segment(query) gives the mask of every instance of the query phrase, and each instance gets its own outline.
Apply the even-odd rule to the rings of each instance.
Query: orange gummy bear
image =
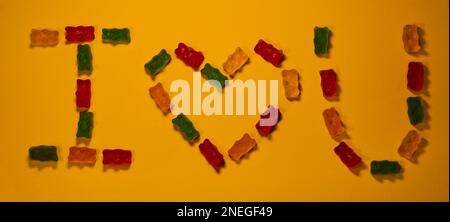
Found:
[[[85,147],[70,147],[68,161],[70,163],[92,164],[95,164],[96,160],[96,153],[97,153],[95,149],[93,149]]]
[[[32,29],[30,36],[31,43],[30,44],[31,47],[34,47],[41,46],[39,47],[56,46],[58,43],[58,36],[59,32],[46,29],[39,30],[37,29]]]
[[[337,110],[333,107],[330,108],[323,111],[323,115],[325,123],[330,135],[333,139],[338,139],[343,135],[344,135],[346,131],[341,120]]]
[[[253,149],[256,145],[256,140],[250,137],[248,133],[245,133],[242,138],[235,142],[233,145],[228,151],[229,156],[235,161],[239,161],[243,156]]]
[[[164,114],[167,114],[170,110],[170,98],[168,94],[164,89],[161,83],[157,83],[157,84],[149,89],[149,93],[152,98]]]

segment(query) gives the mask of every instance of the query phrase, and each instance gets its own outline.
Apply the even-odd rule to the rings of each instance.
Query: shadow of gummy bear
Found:
[[[423,56],[427,56],[428,54],[427,49],[426,51],[427,45],[427,43],[424,37],[426,33],[425,32],[421,27],[418,27],[419,43],[421,47],[420,51],[418,53],[412,54],[412,55],[416,57]]]
[[[373,175],[373,176],[377,181],[382,183],[387,180],[387,181],[394,182],[397,180],[403,180],[403,174],[401,173],[397,173],[399,174],[382,175]]]
[[[79,137],[77,137],[75,143],[78,145],[83,144],[87,146],[90,144],[91,140],[91,138]]]
[[[372,175],[378,182],[383,183],[385,181],[395,182],[397,180],[402,180],[404,179],[403,175],[404,169],[402,168],[400,172],[395,174],[389,174],[385,175],[379,174],[372,174]]]
[[[28,163],[28,166],[31,168],[36,168],[40,171],[44,169],[45,168],[49,168],[56,169],[57,167],[57,161],[39,161],[27,159]]]
[[[427,65],[424,64],[423,66],[424,68],[424,90],[423,95],[430,98],[431,94],[429,90],[430,81],[429,74],[430,76],[430,71]]]
[[[422,137],[420,143],[419,143],[417,151],[415,153],[413,158],[414,158],[411,162],[414,164],[418,165],[419,163],[418,159],[419,157],[420,156],[426,152],[425,149],[425,147],[428,145],[429,141]]]
[[[419,131],[428,130],[431,128],[430,124],[431,116],[430,116],[428,111],[430,108],[430,106],[428,102],[422,98],[421,97],[421,101],[423,108],[424,116],[424,120],[423,122],[413,126]]]
[[[367,165],[363,162],[362,162],[357,166],[355,167],[350,169],[350,170],[355,176],[359,176],[361,175],[361,171],[368,169]]]
[[[88,168],[93,168],[95,165],[95,163],[68,163],[67,167],[70,168],[74,167],[78,167],[80,169],[87,167]]]
[[[129,169],[131,166],[131,164],[127,165],[103,165],[103,171],[105,172],[109,170],[119,171],[120,170],[129,170]]]

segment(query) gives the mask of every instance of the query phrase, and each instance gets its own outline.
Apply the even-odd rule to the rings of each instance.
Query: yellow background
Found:
[[[286,1],[229,1],[110,1],[0,1],[1,46],[0,65],[1,125],[0,134],[0,200],[5,201],[448,201],[449,173],[449,85],[448,0],[398,1]],[[192,78],[191,69],[176,58],[173,52],[180,41],[202,51],[207,61],[218,68],[238,45],[249,54],[251,62],[235,77],[239,79],[280,79],[279,105],[284,116],[271,140],[259,137],[254,127],[259,116],[191,116],[203,139],[209,137],[224,154],[245,131],[258,141],[258,148],[238,165],[226,156],[226,167],[218,175],[198,151],[198,143],[191,147],[171,125],[172,115],[164,116],[148,95],[148,88],[160,81],[167,90],[172,80]],[[91,43],[94,60],[92,108],[95,123],[91,147],[133,149],[134,161],[129,170],[104,171],[100,157],[95,167],[67,167],[68,148],[75,144],[78,115],[75,109],[76,70],[76,44],[64,45],[64,27],[70,25],[95,25],[97,38]],[[406,88],[407,63],[414,60],[423,62],[429,68],[427,102],[430,129],[420,132],[428,142],[416,165],[398,156],[397,149],[402,139],[412,127],[408,122],[406,98],[413,95]],[[352,140],[346,140],[369,166],[371,160],[387,159],[400,161],[405,170],[402,177],[392,180],[378,180],[366,169],[356,176],[346,168],[332,150],[338,144],[330,138],[323,122],[321,111],[334,105],[340,113]],[[261,37],[283,50],[287,57],[282,68],[296,68],[300,73],[303,90],[300,102],[289,102],[285,99],[281,79],[281,71],[265,61],[253,52],[253,47]],[[60,149],[60,160],[55,168],[47,167],[42,169],[28,166],[28,147],[41,144],[57,145]],[[402,26],[411,23],[418,24],[424,31],[426,56],[413,57],[403,51]],[[322,97],[319,70],[333,68],[338,74],[341,91],[339,102],[328,102]],[[47,28],[60,30],[60,43],[54,48],[29,48],[31,28]],[[314,55],[313,26],[327,26],[332,30],[330,58],[322,59]],[[163,47],[172,55],[172,62],[153,82],[142,66]],[[105,27],[130,27],[132,44],[115,46],[101,43],[101,30]]]

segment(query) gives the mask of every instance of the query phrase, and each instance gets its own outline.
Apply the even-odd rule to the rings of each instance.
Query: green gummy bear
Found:
[[[43,161],[58,161],[57,149],[56,146],[55,146],[39,145],[41,146],[36,146],[29,148],[29,156],[30,160]]]
[[[208,63],[207,62],[202,70],[201,68],[201,72],[204,77],[209,80],[217,80],[221,85],[223,88],[225,85],[225,81],[229,79],[218,70],[220,69],[215,68]]]
[[[420,96],[415,96],[417,97],[409,97],[407,98],[408,112],[409,119],[411,124],[413,125],[417,125],[424,122],[425,117],[424,112],[424,108]]]
[[[395,174],[400,172],[401,171],[401,167],[399,163],[397,161],[393,161],[384,160],[380,161],[372,161],[371,164],[371,174],[384,174],[382,175],[391,174]]]
[[[109,29],[103,28],[102,31],[102,39],[104,43],[121,44],[126,44],[130,43],[131,39],[130,37],[130,33],[128,28],[124,28],[120,29],[116,28]]]
[[[199,133],[195,128],[193,125],[193,124],[185,115],[181,113],[176,118],[172,119],[172,122],[177,129],[180,130],[185,137],[190,142],[194,141],[198,136],[199,138]]]
[[[86,73],[88,74],[92,72],[92,55],[91,51],[90,46],[86,44],[84,45],[79,44],[77,48],[77,54],[78,68],[78,72],[81,73]]]
[[[171,60],[171,56],[167,53],[165,49],[162,49],[159,53],[152,58],[149,62],[144,65],[146,66],[144,66],[147,73],[153,78],[155,78],[157,74],[165,68]]]
[[[85,112],[79,112],[79,117],[78,126],[77,137],[80,138],[91,138],[92,134],[93,120],[93,113],[91,112],[87,112],[83,111]]]
[[[328,27],[315,27],[314,30],[314,38],[315,54],[319,56],[326,55],[328,52],[328,45],[330,29],[329,31]]]

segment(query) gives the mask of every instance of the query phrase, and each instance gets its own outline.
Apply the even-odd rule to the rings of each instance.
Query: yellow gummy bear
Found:
[[[234,77],[235,73],[244,65],[248,62],[249,58],[243,51],[240,47],[237,47],[234,53],[229,56],[227,60],[223,65],[223,68],[227,74],[228,74],[232,77]]]
[[[293,69],[289,70],[283,70],[282,73],[283,81],[283,85],[285,89],[285,95],[287,99],[292,100],[298,99],[300,95],[299,76],[299,74],[297,70]]]

